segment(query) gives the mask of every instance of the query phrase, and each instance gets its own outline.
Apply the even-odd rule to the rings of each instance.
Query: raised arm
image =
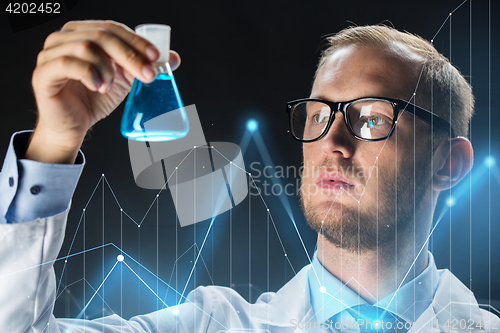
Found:
[[[0,222],[0,332],[59,332],[58,325],[52,313],[55,296],[55,277],[52,265],[58,254],[63,241],[69,201],[81,168],[70,164],[83,162],[83,156],[78,157],[79,148],[89,128],[112,112],[127,95],[135,77],[147,83],[155,78],[153,63],[159,56],[158,49],[124,25],[109,21],[68,22],[61,30],[48,36],[38,58],[32,81],[38,108],[38,121],[34,133],[18,133],[13,138],[0,177],[0,210],[3,215]],[[53,215],[43,213],[45,205],[41,198],[48,192],[59,192],[52,182],[72,189],[62,195],[68,196],[65,207],[58,207]],[[178,67],[180,59],[177,53],[171,51],[170,62],[172,69]],[[25,198],[34,198],[28,204]],[[33,215],[26,210],[37,211]],[[55,201],[49,194],[49,201]]]

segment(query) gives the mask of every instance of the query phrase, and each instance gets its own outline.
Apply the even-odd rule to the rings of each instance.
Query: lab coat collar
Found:
[[[273,326],[286,327],[290,327],[292,319],[301,322],[306,322],[314,315],[312,310],[310,298],[310,291],[308,283],[308,271],[312,265],[307,265],[298,272],[294,278],[293,278],[278,291],[267,304],[263,305],[261,309],[253,316],[253,320],[256,322]]]
[[[476,329],[475,324],[480,322],[482,319],[481,311],[473,294],[463,283],[448,270],[439,270],[439,283],[432,303],[420,317],[417,321],[421,323],[424,328],[420,330],[416,329],[409,330],[410,333],[425,332],[469,332],[469,324],[474,323],[472,330]],[[466,321],[466,329],[460,329],[460,321]],[[451,330],[455,320],[459,323]]]

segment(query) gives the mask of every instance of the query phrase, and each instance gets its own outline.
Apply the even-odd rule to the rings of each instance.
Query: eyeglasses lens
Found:
[[[354,134],[364,139],[378,139],[383,138],[389,135],[392,127],[394,112],[393,106],[390,102],[383,100],[368,99],[355,102],[348,106],[347,111],[350,126]]]
[[[313,140],[321,136],[326,128],[331,112],[330,106],[321,102],[311,101],[307,101],[296,104],[292,112],[292,132],[295,137],[301,140],[307,141],[308,140]]]

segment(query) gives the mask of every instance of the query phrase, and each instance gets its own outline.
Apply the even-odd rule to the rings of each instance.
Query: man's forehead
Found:
[[[340,90],[347,89],[353,94],[352,99],[364,96],[360,95],[370,94],[370,90],[382,97],[410,98],[409,94],[415,87],[418,69],[422,59],[419,55],[415,53],[404,44],[396,44],[388,46],[379,46],[350,44],[339,48],[328,57],[320,69],[314,83],[313,92],[326,86],[334,86]],[[382,90],[377,93],[377,89]]]
[[[396,41],[385,44],[372,44],[368,43],[364,44],[360,43],[352,43],[340,46],[328,57],[327,61],[330,61],[334,59],[338,59],[344,56],[352,56],[361,52],[367,51],[363,53],[367,60],[372,59],[382,59],[384,58],[396,60],[409,66],[414,66],[418,64],[422,64],[425,60],[425,57],[413,47],[402,42]]]

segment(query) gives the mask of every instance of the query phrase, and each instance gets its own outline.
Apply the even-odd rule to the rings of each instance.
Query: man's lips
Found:
[[[324,172],[319,175],[316,184],[321,188],[327,190],[335,190],[337,191],[342,189],[347,190],[351,187],[354,187],[354,184],[346,178],[346,177],[339,173],[330,173]]]

